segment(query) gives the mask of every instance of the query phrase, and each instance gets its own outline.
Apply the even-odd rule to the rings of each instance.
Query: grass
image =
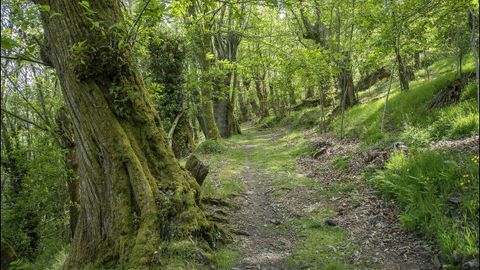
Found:
[[[384,80],[367,90],[358,94],[360,98],[369,101],[353,107],[345,112],[344,123],[344,132],[351,137],[357,137],[363,142],[370,145],[376,144],[383,140],[392,140],[396,137],[402,137],[402,133],[408,133],[420,129],[425,130],[429,134],[421,134],[432,140],[443,138],[458,138],[468,136],[478,132],[478,109],[476,103],[475,83],[471,83],[464,89],[461,103],[430,111],[428,109],[428,105],[434,95],[446,86],[452,80],[457,77],[454,70],[454,60],[446,59],[434,64],[430,68],[435,74],[439,74],[436,78],[429,80],[418,80],[411,83],[411,90],[401,93],[397,80],[393,83],[385,119],[385,133],[380,129],[384,104],[384,96],[388,86]],[[340,134],[341,124],[341,117],[335,117],[330,126],[335,134]],[[466,62],[464,69],[465,73],[473,71],[473,62],[470,56]],[[444,125],[440,128],[430,130],[429,126],[441,125],[449,122],[448,126]]]
[[[224,147],[220,141],[218,140],[205,140],[197,147],[196,152],[197,152],[205,154],[218,154],[223,152],[224,151]]]
[[[294,269],[356,269],[347,261],[351,254],[353,248],[349,245],[347,235],[341,228],[325,225],[324,220],[329,217],[335,214],[333,211],[323,209],[311,212],[306,218],[299,220],[290,220],[290,224],[297,229],[298,236],[302,239],[293,251],[293,255],[288,260],[289,265]]]
[[[222,250],[217,253],[215,258],[216,258],[217,267],[220,269],[230,269],[235,266],[236,263],[241,259],[241,255],[239,252],[230,250]]]
[[[436,240],[441,254],[445,261],[454,264],[459,264],[468,259],[478,256],[478,244],[479,230],[478,226],[479,214],[479,199],[478,154],[471,154],[437,151],[419,151],[407,156],[399,152],[394,154],[386,165],[386,170],[377,172],[372,179],[379,190],[388,196],[395,199],[405,210],[401,215],[400,219],[405,228],[419,231]],[[459,196],[459,204],[448,202],[452,196]]]

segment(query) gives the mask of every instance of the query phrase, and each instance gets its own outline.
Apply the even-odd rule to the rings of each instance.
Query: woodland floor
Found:
[[[204,185],[204,196],[228,201],[232,206],[216,206],[210,210],[234,232],[233,242],[218,252],[218,269],[436,269],[440,267],[437,257],[429,244],[416,235],[401,229],[397,217],[398,209],[390,202],[384,201],[362,176],[362,172],[368,164],[355,141],[338,141],[330,137],[309,132],[295,132],[284,129],[260,129],[245,127],[242,134],[226,141],[225,150],[221,153],[202,156],[209,164],[211,172]],[[328,145],[323,154],[316,158],[310,156],[322,145]]]

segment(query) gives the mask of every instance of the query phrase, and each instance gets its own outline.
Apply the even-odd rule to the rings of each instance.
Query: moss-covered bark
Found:
[[[103,0],[90,1],[88,6],[75,1],[45,1],[37,0],[37,4],[49,4],[51,13],[42,12],[41,17],[48,47],[48,55],[58,74],[66,104],[72,118],[79,154],[80,192],[80,213],[66,269],[79,269],[89,263],[109,268],[120,266],[124,268],[149,269],[163,261],[165,254],[172,254],[165,243],[196,239],[201,243],[214,242],[211,232],[215,228],[208,221],[199,207],[199,187],[195,180],[180,166],[169,147],[159,118],[149,99],[142,80],[135,65],[131,49],[126,42],[124,28],[114,26],[122,23],[121,1]],[[53,17],[50,13],[61,14]]]
[[[193,135],[193,131],[190,127],[189,119],[188,119],[187,115],[183,114],[180,118],[177,125],[173,131],[172,142],[172,149],[176,157],[179,158],[185,157],[192,153],[194,149],[195,145],[195,141]]]

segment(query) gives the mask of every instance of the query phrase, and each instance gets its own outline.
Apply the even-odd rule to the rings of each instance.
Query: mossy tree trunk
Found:
[[[80,212],[70,254],[65,269],[82,269],[84,265],[90,263],[109,268],[116,266],[139,269],[149,269],[163,261],[164,250],[158,250],[167,241],[180,241],[195,238],[201,239],[208,238],[211,226],[198,206],[199,186],[195,181],[178,163],[168,146],[165,133],[162,128],[160,119],[148,98],[143,81],[135,65],[132,51],[125,39],[125,32],[115,26],[123,23],[120,0],[91,0],[89,5],[75,1],[47,1],[37,0],[38,4],[50,6],[50,12],[41,12],[49,59],[57,71],[66,105],[72,117],[75,137],[78,142],[80,185]],[[49,14],[60,13],[59,17]]]

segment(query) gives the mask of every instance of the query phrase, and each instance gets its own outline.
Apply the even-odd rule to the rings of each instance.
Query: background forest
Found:
[[[330,163],[335,171],[350,171],[357,156],[364,156],[370,165],[355,172],[359,181],[399,208],[396,218],[403,228],[432,243],[435,269],[477,269],[479,253],[479,183],[478,179],[479,87],[478,41],[479,1],[419,0],[185,0],[65,1],[43,1],[3,0],[1,7],[1,269],[63,269],[124,269],[232,269],[241,260],[242,254],[228,245],[233,238],[227,221],[209,216],[200,201],[229,202],[246,188],[231,175],[218,176],[218,169],[228,170],[222,160],[230,160],[229,170],[235,171],[245,159],[253,158],[257,164],[281,162],[267,169],[280,178],[286,164],[281,158],[297,160],[305,156],[319,159],[332,145],[312,142],[304,136],[326,136],[339,145],[355,142],[359,146],[356,152],[333,156]],[[352,256],[348,250],[327,265],[331,251],[313,252],[326,237],[306,228],[315,228],[314,216],[306,224],[293,217],[285,228],[316,242],[302,242],[289,258],[287,269],[360,269],[345,262]],[[284,140],[261,144],[261,151],[243,155],[231,145],[259,143],[252,130],[264,130],[284,136]],[[183,168],[193,153],[215,171],[197,183]],[[296,191],[297,179],[289,179],[278,186],[279,190]],[[351,197],[356,185],[337,187],[336,191]],[[285,157],[278,156],[282,143],[291,148]],[[159,237],[150,235],[152,228],[160,230]],[[378,268],[367,264],[362,269]]]

